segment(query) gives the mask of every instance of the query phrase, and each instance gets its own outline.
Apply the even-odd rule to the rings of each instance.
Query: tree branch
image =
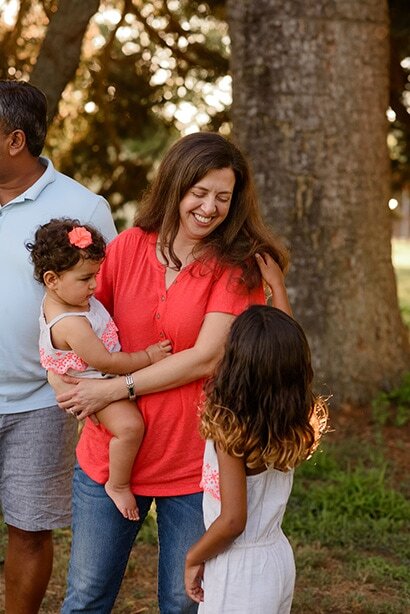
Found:
[[[47,96],[49,108],[49,122],[51,122],[57,111],[60,98],[67,84],[74,76],[79,63],[83,38],[90,19],[97,11],[101,0],[59,0],[58,10],[53,14],[35,66],[32,72],[30,81],[44,91]]]

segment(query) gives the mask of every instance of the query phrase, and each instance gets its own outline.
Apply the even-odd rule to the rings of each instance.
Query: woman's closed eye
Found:
[[[218,194],[216,197],[218,201],[225,204],[230,202],[231,195],[225,194]],[[193,196],[197,198],[203,198],[207,196],[207,193],[205,192],[192,191]]]
[[[207,192],[202,192],[194,191],[193,189],[192,193],[194,197],[195,196],[197,198],[201,198],[205,197],[206,193]]]
[[[217,199],[222,203],[229,203],[231,197],[227,195],[217,195]]]

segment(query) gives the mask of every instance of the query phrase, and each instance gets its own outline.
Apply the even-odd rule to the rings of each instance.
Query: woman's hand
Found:
[[[255,257],[263,279],[270,289],[272,297],[272,306],[282,310],[289,315],[292,316],[292,311],[287,294],[284,279],[284,275],[281,269],[274,259],[267,253],[256,254]]]
[[[122,377],[107,379],[81,379],[68,376],[59,376],[55,374],[50,374],[49,380],[57,395],[57,400],[59,407],[81,420],[99,411],[114,401],[127,397],[127,389]]]
[[[204,564],[196,565],[191,565],[186,561],[185,568],[185,589],[189,597],[194,601],[198,603],[204,600],[204,592],[202,588],[202,584],[204,569]]]

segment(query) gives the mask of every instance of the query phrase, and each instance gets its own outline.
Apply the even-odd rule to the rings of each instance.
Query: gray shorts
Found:
[[[4,520],[8,524],[26,531],[37,531],[63,527],[70,524],[71,516],[71,503],[72,477],[78,426],[77,421],[56,406],[15,414],[0,414],[0,499]]]

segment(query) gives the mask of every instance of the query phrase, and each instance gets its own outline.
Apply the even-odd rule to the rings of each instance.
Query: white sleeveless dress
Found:
[[[247,496],[248,512],[246,528],[227,550],[206,562],[204,576],[204,602],[200,604],[198,612],[202,614],[289,614],[291,607],[295,577],[295,569],[293,553],[289,542],[281,528],[281,524],[293,483],[293,471],[285,472],[274,470],[268,470],[257,475],[247,477]],[[202,486],[204,490],[203,510],[206,529],[220,515],[219,477],[217,456],[213,442],[208,439],[205,449],[203,468]]]
[[[39,347],[40,357],[40,361],[44,369],[60,374],[67,374],[76,377],[88,377],[92,378],[111,377],[111,375],[103,374],[91,367],[76,354],[71,350],[61,350],[53,347],[51,336],[51,329],[57,322],[66,317],[85,317],[89,322],[94,332],[101,340],[109,352],[115,352],[121,349],[118,337],[117,328],[112,318],[101,302],[92,296],[89,302],[89,311],[84,312],[65,312],[60,314],[47,324],[45,317],[43,305],[44,299],[42,303],[39,320],[40,328]]]

